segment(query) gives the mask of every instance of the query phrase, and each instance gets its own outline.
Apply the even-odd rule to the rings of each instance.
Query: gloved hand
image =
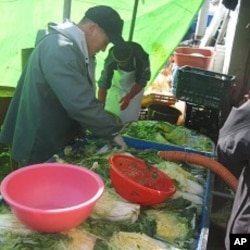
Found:
[[[121,99],[119,102],[121,105],[120,104],[120,109],[123,110],[127,108],[129,104],[131,99],[131,95],[129,94],[126,95],[122,98]]]
[[[118,135],[117,135],[113,138],[113,142],[117,144],[119,146],[118,151],[120,152],[125,151],[128,147],[123,138],[119,133]]]

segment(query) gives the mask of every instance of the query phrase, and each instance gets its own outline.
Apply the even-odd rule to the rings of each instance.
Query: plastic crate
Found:
[[[148,105],[155,104],[163,104],[167,106],[174,105],[176,102],[176,97],[172,95],[158,94],[152,93],[148,95],[143,97],[142,101],[142,105],[143,107],[147,107]]]
[[[211,49],[205,48],[196,48],[184,47],[180,47],[176,49],[174,53],[174,61],[177,66],[184,66],[188,65],[189,66],[196,67],[204,69],[208,69],[210,65],[212,59],[214,55],[214,53]]]
[[[184,101],[188,103],[206,107],[218,109],[222,108],[225,102],[229,98],[232,91],[235,81],[235,76],[231,75],[222,74],[211,71],[204,70],[199,68],[195,68],[187,66],[183,66],[185,67],[180,67],[177,71],[176,94],[177,98]]]
[[[126,136],[123,136],[124,141],[130,146],[139,149],[144,150],[149,149],[153,149],[161,151],[178,151],[192,153],[200,154],[205,156],[213,158],[215,156],[214,154],[214,150],[211,152],[201,151],[189,148],[190,147],[176,146],[178,145],[163,144],[144,140],[130,137]]]

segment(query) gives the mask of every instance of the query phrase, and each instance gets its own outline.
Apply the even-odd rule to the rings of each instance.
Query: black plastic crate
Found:
[[[188,103],[202,106],[211,108],[220,109],[230,97],[233,87],[235,83],[235,76],[231,75],[221,74],[216,72],[185,66],[178,69],[177,73],[176,92],[176,97],[180,100],[182,100]]]
[[[203,108],[189,104],[187,104],[186,107],[186,111],[185,126],[189,129],[197,131],[199,133],[203,134],[211,139],[212,139],[212,141],[216,143],[217,142],[219,130],[222,124],[221,123],[221,111],[217,109],[209,108]]]

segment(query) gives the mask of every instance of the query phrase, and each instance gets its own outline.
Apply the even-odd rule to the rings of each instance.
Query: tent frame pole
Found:
[[[136,17],[138,6],[139,0],[135,0],[134,2],[134,6],[133,11],[131,24],[130,29],[129,37],[129,41],[132,41],[133,37],[134,29],[135,25]]]
[[[66,19],[70,19],[71,9],[71,4],[72,0],[64,0],[63,16],[63,21]]]

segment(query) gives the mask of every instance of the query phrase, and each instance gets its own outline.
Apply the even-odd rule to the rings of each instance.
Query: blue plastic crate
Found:
[[[126,136],[123,136],[124,140],[127,144],[129,146],[139,149],[153,149],[160,150],[165,151],[163,150],[172,151],[178,151],[192,153],[200,154],[209,157],[214,157],[214,152],[199,151],[199,150],[192,149],[188,147],[183,147],[174,145],[166,144],[162,144],[154,142],[138,139]]]

